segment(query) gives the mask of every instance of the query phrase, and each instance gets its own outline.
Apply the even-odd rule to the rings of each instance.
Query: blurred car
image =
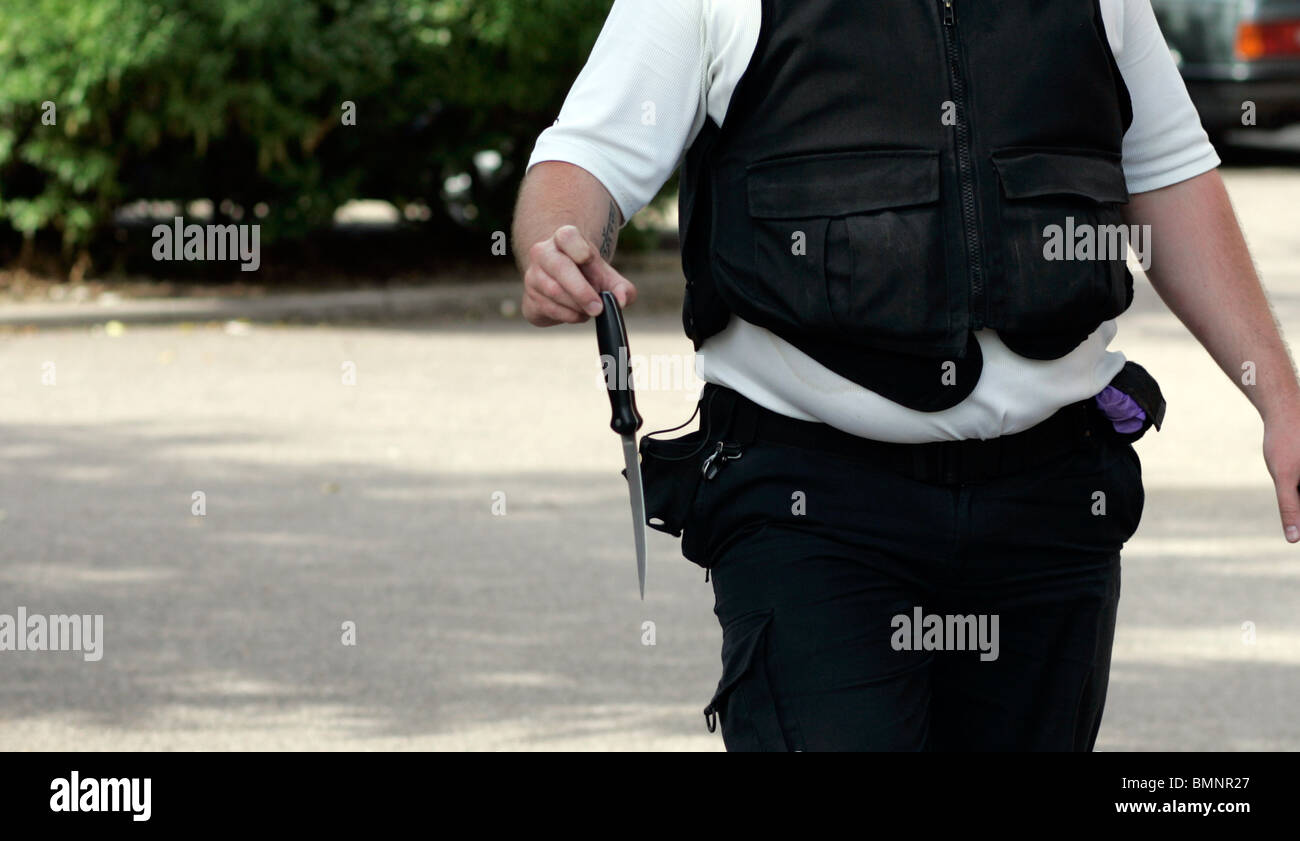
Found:
[[[1278,128],[1300,121],[1300,0],[1151,0],[1154,11],[1207,131],[1216,136],[1230,128],[1242,128],[1245,102],[1254,102],[1254,125],[1265,128]]]

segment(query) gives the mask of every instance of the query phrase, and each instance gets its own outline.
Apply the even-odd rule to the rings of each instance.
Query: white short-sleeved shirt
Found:
[[[540,135],[529,164],[562,160],[587,170],[604,185],[627,219],[649,203],[671,176],[708,118],[722,126],[734,88],[747,68],[757,44],[761,17],[761,0],[616,0],[589,60],[570,91],[556,123]],[[725,330],[707,339],[696,356],[697,374],[704,380],[733,388],[764,407],[794,418],[824,422],[855,435],[883,441],[911,443],[968,438],[991,438],[1023,431],[1052,415],[1058,408],[1099,393],[1124,364],[1124,355],[1108,349],[1117,329],[1114,321],[1105,322],[1075,350],[1057,360],[1030,360],[1014,354],[988,329],[976,334],[984,355],[983,375],[972,393],[962,403],[941,412],[921,412],[903,407],[827,369],[769,331],[733,316]],[[1134,118],[1123,142],[1123,164],[1129,192],[1140,193],[1177,183],[1215,168],[1220,162],[1202,127],[1147,0],[1099,0],[1106,33],[1132,101]]]

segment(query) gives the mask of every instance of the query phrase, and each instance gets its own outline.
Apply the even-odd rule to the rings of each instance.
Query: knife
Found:
[[[603,372],[612,410],[611,428],[621,437],[630,494],[640,595],[643,601],[645,595],[646,561],[645,500],[636,439],[636,434],[643,422],[636,408],[626,330],[617,300],[610,291],[602,291],[601,296],[603,307],[595,322]]]

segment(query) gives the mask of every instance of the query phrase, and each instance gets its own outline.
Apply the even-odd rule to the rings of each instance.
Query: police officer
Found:
[[[1253,361],[1258,381],[1245,391],[1265,421],[1264,448],[1288,541],[1300,541],[1300,389],[1216,169],[1220,162],[1201,127],[1146,0],[1045,3],[1034,0],[618,0],[556,123],[540,135],[517,206],[514,237],[524,277],[523,314],[538,327],[581,322],[600,312],[599,290],[631,306],[637,289],[610,266],[619,229],[681,167],[680,226],[686,289],[683,319],[705,385],[699,429],[676,439],[642,441],[649,516],[682,539],[685,557],[710,570],[723,637],[721,681],[703,712],[731,750],[1091,750],[1102,718],[1119,593],[1121,548],[1137,529],[1145,499],[1133,440],[1161,421],[1165,405],[1154,379],[1109,346],[1134,291],[1125,258],[1131,245],[1161,297],[1231,376]]]

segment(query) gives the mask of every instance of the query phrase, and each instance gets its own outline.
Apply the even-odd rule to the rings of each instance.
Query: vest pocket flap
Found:
[[[755,218],[784,219],[845,216],[899,207],[937,202],[940,196],[939,153],[920,149],[866,153],[841,153],[800,157],[751,165],[747,171],[749,213]]]
[[[1121,160],[1080,153],[1011,150],[995,153],[992,160],[1001,180],[1004,194],[1011,199],[1019,199],[1064,194],[1085,196],[1098,202],[1125,203],[1129,198]]]

